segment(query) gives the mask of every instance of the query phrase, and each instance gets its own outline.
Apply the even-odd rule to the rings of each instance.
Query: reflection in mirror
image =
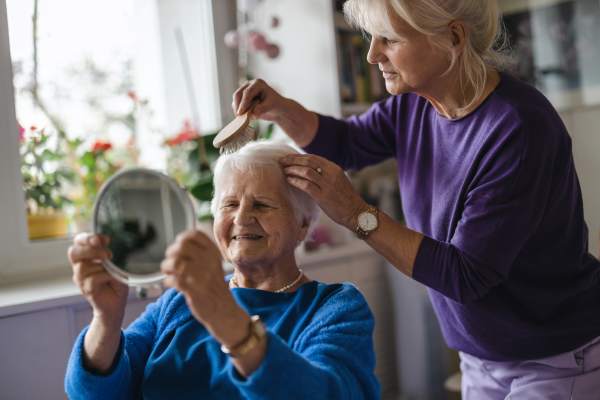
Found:
[[[160,268],[166,249],[180,232],[194,227],[194,211],[186,192],[178,186],[174,180],[158,172],[145,169],[129,169],[118,174],[109,180],[102,190],[96,202],[94,217],[94,232],[109,236],[110,240],[109,248],[113,255],[112,260],[105,262],[105,267],[118,279],[133,286],[156,283],[162,279]]]

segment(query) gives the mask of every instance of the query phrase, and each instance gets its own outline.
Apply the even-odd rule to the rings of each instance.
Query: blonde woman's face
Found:
[[[367,61],[373,64],[377,64],[383,75],[387,91],[394,95],[411,92],[418,93],[427,93],[436,87],[436,81],[448,68],[450,64],[449,55],[431,44],[426,35],[414,29],[392,11],[391,23],[396,33],[393,37],[387,37],[376,35],[372,35]]]
[[[219,184],[217,207],[214,224],[214,232],[217,243],[224,258],[239,266],[244,265],[254,266],[273,265],[292,257],[297,243],[304,238],[306,231],[297,220],[286,191],[286,183],[280,170],[274,167],[269,167],[261,170],[259,174],[234,169],[225,177],[221,177]]]

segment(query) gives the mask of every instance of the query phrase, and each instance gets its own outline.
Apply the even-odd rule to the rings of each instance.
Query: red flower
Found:
[[[180,132],[173,137],[169,138],[164,142],[167,146],[171,147],[176,146],[189,141],[197,140],[200,136],[199,132],[194,128],[193,128],[191,124],[188,120],[184,120],[184,125]]]
[[[101,153],[105,152],[109,150],[113,147],[111,143],[107,141],[100,140],[96,140],[93,144],[92,146],[92,150],[90,150],[94,153]]]

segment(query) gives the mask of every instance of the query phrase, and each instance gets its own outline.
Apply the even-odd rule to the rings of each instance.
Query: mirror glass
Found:
[[[179,186],[175,180],[159,172],[141,168],[123,170],[106,182],[96,200],[93,221],[95,233],[110,236],[109,247],[113,255],[112,260],[104,262],[105,268],[119,280],[131,286],[143,286],[155,284],[161,281],[163,277],[160,271],[160,265],[164,257],[166,249],[180,232],[193,228],[195,224],[195,215],[192,203],[186,191]]]

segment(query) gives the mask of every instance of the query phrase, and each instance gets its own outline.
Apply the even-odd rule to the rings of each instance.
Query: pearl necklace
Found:
[[[303,269],[298,269],[299,273],[297,277],[291,282],[284,286],[278,289],[273,291],[273,292],[277,293],[281,293],[286,291],[296,285],[303,278],[304,274],[302,270]],[[230,280],[230,286],[235,287],[240,287],[237,281],[237,279],[235,275],[234,274]]]

